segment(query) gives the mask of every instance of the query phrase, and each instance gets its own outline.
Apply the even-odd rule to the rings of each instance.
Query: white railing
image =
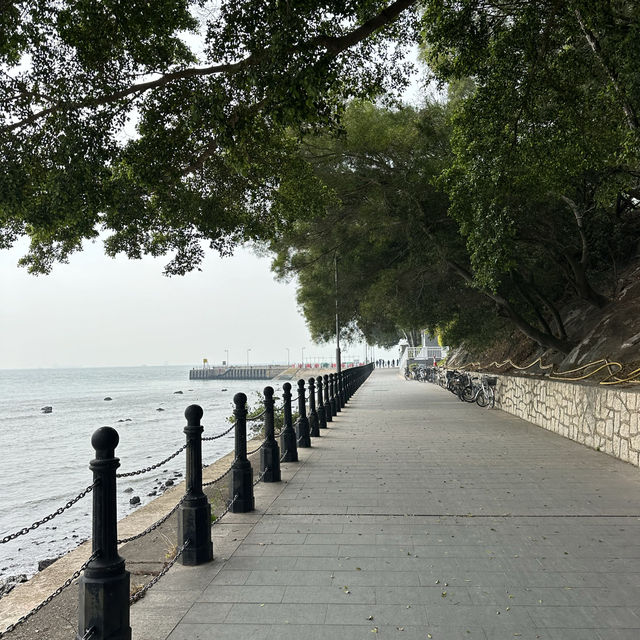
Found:
[[[435,358],[439,361],[443,356],[443,351],[441,347],[437,346],[430,347],[423,346],[419,347],[408,347],[406,350],[406,356],[408,359],[419,360],[426,360]]]

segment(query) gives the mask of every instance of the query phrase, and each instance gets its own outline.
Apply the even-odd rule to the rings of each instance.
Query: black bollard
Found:
[[[341,394],[340,383],[340,374],[336,372],[335,377],[335,388],[336,408],[337,412],[341,412],[342,408]]]
[[[197,405],[190,405],[185,411],[187,426],[183,429],[186,436],[186,493],[185,498],[178,511],[178,546],[180,547],[189,539],[189,544],[184,550],[180,560],[183,565],[192,566],[211,561],[213,557],[213,553],[211,533],[211,508],[207,497],[202,490],[202,432],[201,419],[203,415],[203,409]]]
[[[114,456],[119,440],[118,434],[112,427],[102,427],[95,431],[90,441],[97,455],[90,463],[95,485],[93,491],[92,552],[100,555],[89,563],[79,581],[79,606],[77,639],[81,640],[89,630],[93,630],[92,640],[132,640],[129,612],[130,573],[125,570],[125,560],[118,555],[117,540],[116,470],[119,466],[119,459]]]
[[[336,416],[338,412],[336,398],[336,393],[335,374],[329,374],[330,384],[330,404],[332,416]]]
[[[344,408],[346,404],[345,383],[345,378],[344,371],[342,371],[337,373],[338,379],[338,390],[339,388],[338,396],[339,404],[340,408]]]
[[[310,407],[308,419],[309,419],[309,429],[311,437],[320,437],[318,414],[316,408],[315,385],[315,380],[312,376],[308,381],[309,391],[309,403]]]
[[[291,405],[291,384],[286,381],[283,385],[283,397],[284,425],[281,434],[281,438],[280,445],[283,452],[282,462],[297,462],[298,458],[296,434],[293,428],[292,422]]]
[[[333,414],[331,408],[329,396],[329,375],[324,374],[324,399],[325,419],[327,423],[332,422],[332,418]]]
[[[237,393],[234,397],[235,408],[233,413],[235,418],[235,459],[231,468],[230,499],[233,503],[230,508],[231,513],[244,513],[255,509],[253,490],[253,476],[251,464],[247,458],[247,437],[246,433],[247,397],[244,393]]]
[[[317,408],[319,427],[321,429],[327,428],[325,413],[324,403],[323,398],[323,379],[321,375],[316,378],[317,384]]]
[[[274,389],[268,385],[264,390],[265,424],[265,442],[261,450],[261,472],[263,475],[262,481],[268,483],[277,482],[281,481],[280,460],[280,451],[274,433]]]
[[[306,411],[305,383],[303,379],[298,380],[298,408],[299,416],[296,423],[297,437],[298,438],[297,443],[298,447],[306,448],[311,447],[310,431],[310,427]]]

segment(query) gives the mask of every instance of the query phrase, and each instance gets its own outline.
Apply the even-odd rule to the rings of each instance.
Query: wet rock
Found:
[[[183,391],[179,390],[180,391],[175,391],[174,394],[181,394],[179,395],[183,394]]]
[[[27,581],[27,576],[24,574],[15,575],[9,576],[3,580],[0,581],[0,598],[7,594],[18,584],[23,583]]]
[[[41,408],[41,412],[45,414],[47,414],[52,413],[53,409],[53,407],[51,406],[45,406]]]
[[[57,558],[49,558],[42,560],[38,562],[38,570],[39,572],[45,569],[56,561],[59,558],[55,557]]]
[[[154,490],[154,491],[149,492],[147,495],[151,497],[151,496],[155,496],[157,495],[157,491]]]
[[[112,398],[108,396],[104,398],[104,401],[112,401]]]
[[[130,505],[135,505],[140,504],[141,501],[139,496],[133,496],[129,501]]]
[[[165,482],[165,486],[169,487],[174,485],[174,481],[173,479],[169,479]]]
[[[124,489],[124,493],[131,493],[133,492],[133,488],[131,487],[126,487],[128,488]]]
[[[163,411],[166,409],[161,408],[157,408],[156,411]]]
[[[127,418],[126,417],[125,422],[131,422],[132,420],[131,418]]]

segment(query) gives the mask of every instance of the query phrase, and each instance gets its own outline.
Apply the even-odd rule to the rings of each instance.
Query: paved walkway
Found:
[[[633,467],[505,414],[464,403],[435,386],[400,380],[395,370],[377,370],[310,450],[301,450],[301,463],[283,465],[286,483],[256,486],[256,513],[228,515],[214,529],[214,562],[202,567],[174,567],[132,611],[133,640],[316,640],[390,638],[401,640],[444,640],[471,639],[638,640],[640,636],[640,472]]]

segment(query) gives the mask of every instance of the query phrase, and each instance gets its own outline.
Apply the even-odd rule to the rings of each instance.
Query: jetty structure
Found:
[[[189,380],[212,380],[216,379],[223,380],[268,379],[273,379],[284,373],[290,367],[282,365],[258,365],[256,366],[211,366],[192,368],[189,373]]]

